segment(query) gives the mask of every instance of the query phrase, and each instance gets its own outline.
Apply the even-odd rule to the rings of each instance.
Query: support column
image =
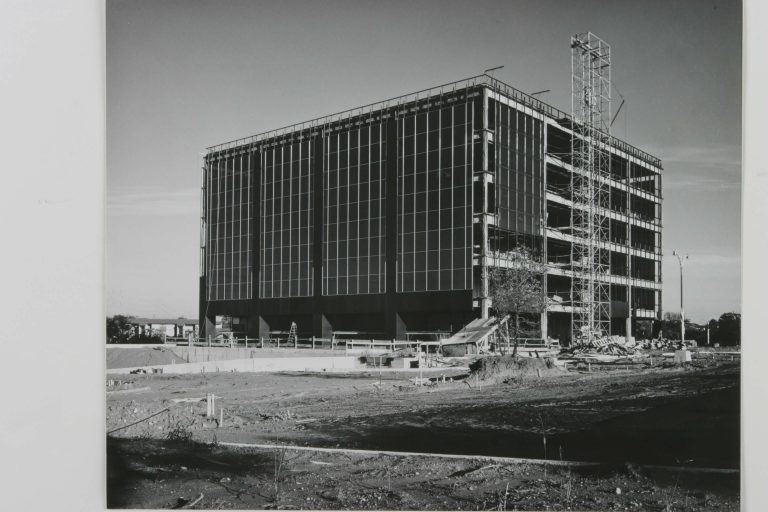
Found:
[[[481,251],[480,255],[481,273],[481,296],[480,300],[481,312],[481,318],[488,318],[490,306],[490,289],[488,263],[489,225],[488,220],[488,177],[486,174],[488,170],[488,108],[489,100],[487,88],[483,88],[482,109],[482,127],[475,127],[475,131],[480,131],[482,138],[482,153],[481,168],[479,171],[481,182],[482,192],[482,204],[480,209],[482,234],[481,239]],[[474,169],[476,174],[479,170]]]
[[[313,327],[312,332],[314,337],[327,338],[331,338],[333,334],[333,329],[332,325],[328,320],[324,314],[320,313],[313,313]]]
[[[261,254],[262,240],[261,217],[262,195],[261,185],[263,168],[262,164],[263,152],[254,146],[251,150],[249,158],[250,165],[249,169],[250,191],[251,195],[249,199],[251,205],[249,227],[250,231],[251,271],[251,298],[249,306],[247,325],[247,332],[249,336],[259,337],[259,305],[261,286]]]
[[[407,327],[405,323],[397,312],[391,312],[386,315],[385,322],[385,334],[388,339],[405,340],[407,336]]]
[[[548,337],[548,314],[545,310],[545,312],[540,313],[541,333],[542,338],[546,340]]]
[[[625,337],[627,342],[633,341],[632,330],[633,296],[633,288],[632,283],[633,279],[632,274],[632,256],[633,252],[632,243],[632,226],[631,215],[627,225],[627,242],[628,246],[627,263],[627,271],[628,275],[627,284],[627,300],[628,312],[625,327]],[[628,204],[631,214],[631,192],[628,190]],[[628,168],[628,173],[631,171]]]
[[[215,316],[208,315],[201,318],[201,337],[205,339],[209,336],[214,337],[216,336],[215,320]]]
[[[398,166],[397,162],[398,152],[398,120],[390,118],[384,127],[386,140],[385,180],[385,295],[383,316],[385,335],[390,339],[405,339],[404,323],[397,312],[397,285],[398,281],[397,268],[398,207]]]
[[[258,317],[259,326],[258,327],[258,337],[269,337],[270,333],[270,327],[266,320],[260,315]]]

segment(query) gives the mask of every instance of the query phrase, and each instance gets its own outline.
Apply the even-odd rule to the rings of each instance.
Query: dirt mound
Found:
[[[164,347],[135,347],[127,348],[107,347],[106,360],[106,369],[111,369],[128,368],[144,366],[162,365],[185,362],[181,357],[168,348]]]
[[[470,364],[470,376],[488,382],[507,382],[524,379],[528,377],[538,377],[539,373],[543,376],[562,373],[559,369],[555,367],[553,360],[549,358],[534,358],[514,357],[510,355],[483,357]]]

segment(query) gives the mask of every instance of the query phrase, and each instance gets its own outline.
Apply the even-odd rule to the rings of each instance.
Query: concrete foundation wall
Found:
[[[187,363],[129,368],[124,368],[108,370],[108,374],[128,374],[133,370],[140,368],[152,374],[153,370],[162,370],[162,374],[181,374],[238,371],[243,372],[269,372],[292,371],[321,371],[335,369],[350,369],[359,368],[363,366],[357,357],[297,357],[265,358],[258,358],[240,359],[223,361]]]
[[[344,354],[344,349],[333,351],[325,349],[301,349],[297,351],[288,348],[284,349],[260,349],[257,339],[253,348],[237,347],[195,347],[175,346],[170,349],[179,356],[178,363],[190,363],[224,361],[241,359],[262,358],[293,358],[300,357],[309,358],[334,356],[336,354]]]

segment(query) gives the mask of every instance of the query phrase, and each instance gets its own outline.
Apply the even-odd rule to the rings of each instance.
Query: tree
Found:
[[[635,325],[636,333],[636,337],[639,339],[649,339],[653,337],[654,333],[654,325],[653,321],[645,319],[647,320],[637,320]]]
[[[107,317],[106,324],[107,344],[114,344],[122,343],[135,344],[161,344],[165,341],[161,333],[154,331],[142,333],[133,332],[127,316],[123,315],[115,315],[112,317]]]
[[[531,314],[540,314],[546,310],[546,296],[543,287],[543,278],[546,266],[533,258],[527,249],[518,249],[505,259],[511,263],[510,268],[494,267],[489,268],[490,296],[494,313],[500,317],[509,315],[512,322],[508,322],[514,342],[513,356],[517,354],[518,347],[521,334],[532,334],[538,331],[538,319],[530,319]]]
[[[717,321],[716,340],[722,345],[741,345],[741,314],[733,312],[729,312],[721,315]]]
[[[680,340],[680,321],[681,317],[680,313],[672,312],[665,312],[662,320],[656,322],[654,330],[654,338],[660,334],[664,338],[670,340]]]
[[[127,343],[130,336],[130,324],[129,324],[126,316],[122,315],[115,315],[112,317],[107,317],[106,325],[107,343]]]

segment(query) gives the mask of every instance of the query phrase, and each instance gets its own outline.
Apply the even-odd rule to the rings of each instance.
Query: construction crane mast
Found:
[[[590,32],[571,37],[572,69],[572,103],[573,135],[571,145],[572,168],[571,181],[572,203],[571,224],[573,239],[571,246],[572,282],[572,339],[577,344],[590,344],[610,333],[610,290],[607,277],[610,267],[608,244],[609,240],[609,222],[605,214],[610,205],[610,192],[608,181],[610,170],[609,140],[610,136],[611,108],[610,46]]]

